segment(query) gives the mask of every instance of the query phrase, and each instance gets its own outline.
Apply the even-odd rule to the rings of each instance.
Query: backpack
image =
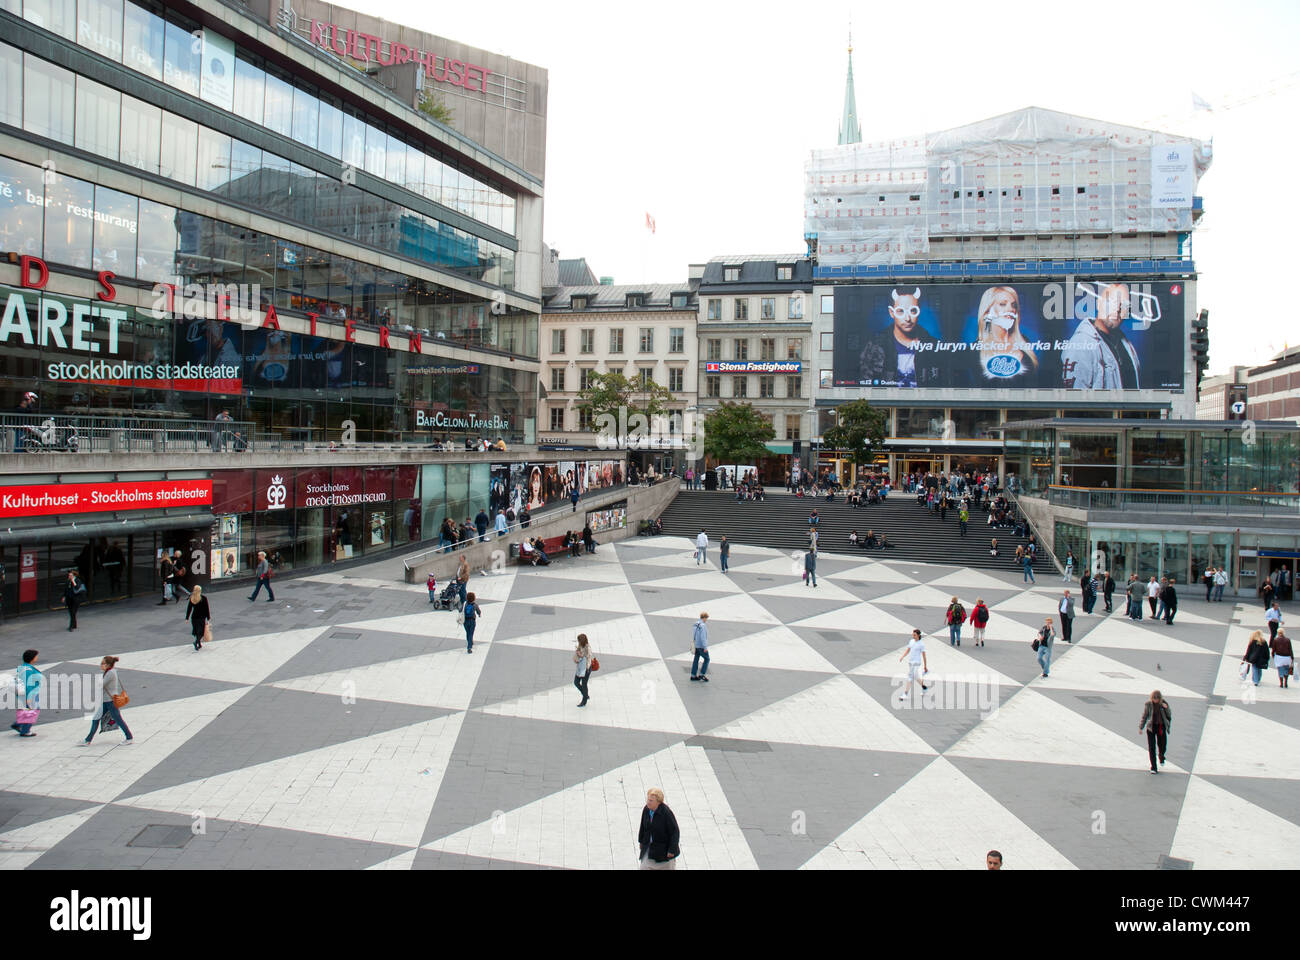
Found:
[[[959,603],[954,606],[953,613],[954,622],[959,623],[964,623],[967,615],[963,605]]]

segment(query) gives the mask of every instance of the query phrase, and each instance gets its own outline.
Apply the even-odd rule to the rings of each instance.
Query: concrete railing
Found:
[[[596,533],[597,542],[603,545],[636,536],[641,520],[660,517],[681,490],[680,481],[674,478],[651,486],[631,486],[584,496],[579,502],[577,511],[567,510],[550,511],[535,518],[527,529],[513,531],[500,540],[490,530],[487,542],[474,542],[468,547],[452,553],[422,551],[405,564],[404,576],[407,583],[424,583],[431,572],[442,583],[453,578],[462,556],[466,557],[474,575],[502,564],[517,563],[510,556],[510,546],[535,537],[548,539],[584,526],[586,512],[605,509],[622,500],[627,500],[627,524],[625,528]]]

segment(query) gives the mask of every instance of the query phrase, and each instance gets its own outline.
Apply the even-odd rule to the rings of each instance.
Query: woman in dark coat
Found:
[[[648,791],[646,804],[642,812],[638,840],[640,848],[640,869],[647,870],[662,869],[675,870],[675,861],[679,854],[680,829],[673,813],[664,802],[664,792],[657,787]]]
[[[201,649],[206,627],[211,621],[210,611],[208,600],[202,595],[200,586],[196,586],[191,593],[190,599],[186,606],[185,618],[190,621],[194,647],[196,651]]]

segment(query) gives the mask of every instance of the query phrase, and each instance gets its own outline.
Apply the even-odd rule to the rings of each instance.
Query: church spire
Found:
[[[858,120],[854,84],[852,57],[853,50],[850,25],[848,52],[848,67],[843,114],[840,125],[839,140],[839,145],[861,143],[861,130]]]

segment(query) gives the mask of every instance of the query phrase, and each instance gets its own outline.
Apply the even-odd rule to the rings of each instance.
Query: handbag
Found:
[[[599,660],[593,655],[590,662],[589,672],[594,672],[599,670],[600,668]]]
[[[1031,649],[1036,652],[1040,649],[1041,643],[1040,639],[1037,637],[1034,638],[1031,644]]]
[[[212,643],[213,638],[210,621],[204,625],[203,640],[204,643]]]
[[[1240,679],[1245,680],[1250,673],[1251,666],[1247,661],[1242,661],[1239,673]]]
[[[129,704],[130,700],[129,696],[124,692],[112,695],[112,701],[115,707],[119,709],[119,710]]]
[[[20,709],[16,711],[16,723],[20,725],[36,723],[39,715],[39,709]]]

